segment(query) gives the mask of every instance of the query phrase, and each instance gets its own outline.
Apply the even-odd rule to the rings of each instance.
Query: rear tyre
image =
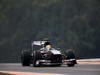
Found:
[[[72,52],[74,51],[70,49],[66,51],[65,54],[65,59],[70,61],[67,61],[67,66],[70,67],[74,67],[77,62],[76,61],[74,52]],[[75,59],[75,60],[69,60],[71,59]]]
[[[55,66],[59,67],[63,64],[59,64],[55,65]]]
[[[71,50],[67,50],[65,53],[65,59],[75,59],[75,55],[73,51],[70,49]]]
[[[30,66],[30,62],[31,58],[30,51],[24,50],[23,52],[22,50],[21,59],[22,66]]]

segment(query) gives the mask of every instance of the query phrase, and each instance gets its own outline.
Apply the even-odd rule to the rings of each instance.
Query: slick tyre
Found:
[[[31,56],[29,51],[23,51],[21,56],[21,60],[22,66],[30,66],[30,64]]]
[[[33,59],[34,57],[33,63],[33,67],[40,67],[41,65],[42,64],[38,61],[41,59],[41,54],[39,52],[35,51],[34,50],[34,54]]]
[[[67,50],[65,53],[65,58],[67,59],[71,59],[75,58],[75,55],[73,51],[71,50]]]

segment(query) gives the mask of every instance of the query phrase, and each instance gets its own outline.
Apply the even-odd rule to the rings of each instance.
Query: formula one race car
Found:
[[[74,51],[68,50],[67,51],[63,53],[59,50],[56,49],[52,47],[51,43],[47,41],[34,41],[32,44],[32,50],[22,50],[21,56],[21,60],[22,66],[30,66],[30,64],[33,64],[34,67],[39,67],[43,65],[47,65],[60,66],[63,64],[65,64],[69,66],[69,67],[73,66],[77,63],[75,57],[74,53],[72,52]]]

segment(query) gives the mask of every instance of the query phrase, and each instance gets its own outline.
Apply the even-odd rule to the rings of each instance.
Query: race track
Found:
[[[1,63],[0,66],[0,72],[23,72],[27,73],[25,72],[36,73],[41,73],[41,75],[44,73],[47,73],[48,75],[51,74],[55,75],[53,74],[57,75],[55,74],[67,75],[100,75],[100,64],[78,64],[74,67],[68,67],[64,65],[63,65],[60,67],[46,67],[48,66],[44,67],[34,67],[30,66],[26,67],[21,66],[21,64],[17,63],[19,64],[13,63]]]

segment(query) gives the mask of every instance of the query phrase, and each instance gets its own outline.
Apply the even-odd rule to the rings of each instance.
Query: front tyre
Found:
[[[41,54],[39,52],[35,51],[34,50],[34,54],[33,58],[34,58],[33,62],[33,66],[36,67],[40,67],[41,66],[41,62],[40,64],[39,60],[41,58]]]

